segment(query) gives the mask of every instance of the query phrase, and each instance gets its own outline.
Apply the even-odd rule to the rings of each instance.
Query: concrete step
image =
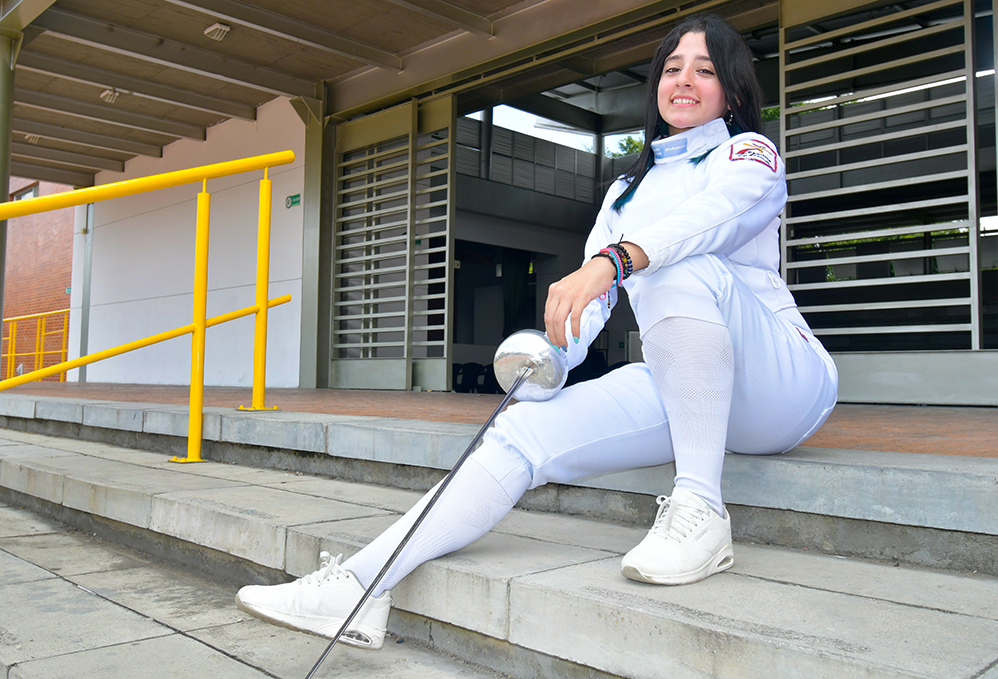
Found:
[[[998,459],[860,450],[845,450],[802,446],[784,455],[766,456],[729,455],[726,460],[722,488],[737,540],[867,558],[901,561],[906,564],[998,574],[998,522]],[[451,468],[478,429],[478,425],[292,412],[247,412],[224,408],[205,408],[203,456],[218,461],[319,474],[368,483],[426,490]],[[0,428],[62,436],[185,456],[188,419],[186,407],[0,393]],[[655,504],[648,498],[671,491],[672,465],[591,477],[566,486],[549,485],[528,493],[518,506],[644,526],[654,518]]]
[[[279,677],[301,679],[324,650],[327,640],[272,626],[242,614],[232,605],[235,589],[198,573],[172,567],[141,553],[96,538],[30,512],[0,502],[0,677],[7,679],[164,679],[168,677],[223,677],[227,679],[260,679]],[[367,679],[374,676],[407,679],[497,679],[499,675],[412,643],[396,643],[394,638],[378,654],[343,646],[334,650],[316,676]]]
[[[619,557],[644,535],[640,528],[551,513],[515,510],[491,534],[465,549],[421,566],[395,590],[390,630],[407,638],[521,679],[548,677],[753,677],[998,679],[998,577],[969,572],[944,572],[738,543],[735,569],[691,586],[667,588],[626,581],[619,573]],[[99,530],[158,544],[162,555],[189,560],[247,564],[246,578],[275,582],[284,572],[297,577],[315,569],[319,550],[349,554],[364,545],[414,503],[419,493],[279,471],[208,462],[188,465],[172,464],[161,454],[11,431],[0,432],[0,497]],[[299,668],[307,671],[312,661],[307,653]]]

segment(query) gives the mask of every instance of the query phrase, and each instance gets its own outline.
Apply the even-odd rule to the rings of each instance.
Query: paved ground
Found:
[[[327,644],[319,638],[275,627],[245,616],[233,604],[234,589],[220,585],[197,573],[183,572],[157,563],[148,556],[96,538],[23,510],[0,503],[0,677],[6,679],[157,679],[169,677],[217,677],[227,679],[304,678]],[[389,677],[407,679],[495,679],[498,675],[476,669],[458,660],[391,638],[379,653],[336,646],[315,676],[350,678]]]
[[[811,447],[985,457],[998,457],[998,409],[987,407],[938,407],[840,404],[817,434],[803,444]],[[499,395],[461,394],[450,392],[417,392],[320,389],[268,389],[267,407],[277,406],[285,411],[347,415],[370,415],[407,419],[478,424],[484,422],[502,399]],[[185,405],[189,403],[189,387],[179,386],[96,384],[38,382],[11,389],[9,393],[101,400]],[[205,390],[205,406],[234,407],[251,404],[250,388],[210,387]]]

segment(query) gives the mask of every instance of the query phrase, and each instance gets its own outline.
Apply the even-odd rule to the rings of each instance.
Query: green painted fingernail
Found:
[[[578,344],[580,338],[578,337],[573,337],[575,344]]]

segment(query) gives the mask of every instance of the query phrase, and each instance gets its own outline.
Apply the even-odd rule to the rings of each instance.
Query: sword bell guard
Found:
[[[530,367],[534,370],[516,392],[516,399],[524,401],[543,401],[552,398],[565,384],[568,372],[565,357],[548,340],[544,333],[534,330],[521,330],[507,337],[498,347],[494,360],[495,375],[501,387],[507,392],[525,367]]]

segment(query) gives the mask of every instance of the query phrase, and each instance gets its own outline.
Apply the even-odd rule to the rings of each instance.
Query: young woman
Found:
[[[828,354],[809,329],[779,275],[779,216],[787,197],[783,163],[770,140],[759,134],[761,94],[748,47],[732,27],[712,14],[683,20],[661,43],[652,62],[645,130],[646,145],[634,167],[611,186],[587,243],[584,266],[550,287],[545,309],[546,334],[572,368],[581,363],[625,287],[639,326],[646,363],[632,364],[564,390],[547,402],[521,402],[507,409],[457,475],[341,640],[367,649],[382,647],[390,605],[389,589],[421,563],[472,543],[501,520],[526,490],[549,482],[566,483],[592,474],[676,462],[674,494],[658,497],[658,516],[646,537],[621,560],[624,577],[654,584],[690,584],[733,566],[730,520],[722,503],[720,484],[724,453],[771,454],[789,450],[811,435],[829,415],[837,395],[837,372]],[[237,594],[237,605],[258,618],[332,637],[426,504],[431,491],[392,527],[343,564],[326,559],[319,570],[290,584],[245,587]]]

